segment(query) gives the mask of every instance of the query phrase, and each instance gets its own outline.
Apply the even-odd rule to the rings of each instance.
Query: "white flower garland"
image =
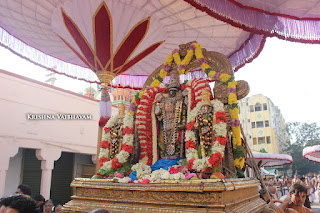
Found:
[[[130,128],[133,128],[134,124],[133,119],[133,115],[130,113],[126,112],[123,119],[123,124],[125,130],[126,127]],[[127,162],[129,157],[131,153],[127,152],[129,151],[122,150],[116,155],[116,157],[119,163],[123,164]],[[125,144],[129,146],[133,146],[134,135],[133,130],[131,134],[125,134],[123,137],[122,144]],[[111,117],[107,123],[105,127],[110,128],[114,126],[116,121],[119,117],[119,115],[114,115],[116,116]],[[103,163],[103,164],[100,169],[107,170],[111,170],[112,168],[112,159],[109,159],[109,161]],[[110,143],[111,139],[110,130],[108,133],[104,132],[102,139],[107,141],[107,143]],[[100,154],[102,150],[102,152],[101,156],[108,156],[108,159],[109,157],[109,149],[101,148],[100,149]]]
[[[208,167],[212,167],[212,164],[209,163],[209,158],[211,157],[199,158],[198,156],[198,152],[195,148],[190,148],[186,150],[186,154],[187,162],[188,162],[192,159],[194,159],[192,169],[193,169],[199,172],[204,169]],[[197,104],[191,111],[190,106],[190,101],[189,99],[188,114],[191,116],[188,116],[188,123],[189,123],[196,120],[195,119],[202,105],[201,101],[197,103]],[[227,135],[227,126],[225,122],[220,122],[219,124],[215,124],[215,136],[224,137],[228,136]],[[219,141],[215,141],[213,145],[211,147],[211,153],[220,153],[222,157],[224,156],[225,146],[221,145]],[[214,109],[214,119],[215,117],[215,113],[219,111],[224,113],[224,106],[222,102],[218,100],[212,100],[211,103]],[[195,141],[196,140],[194,131],[192,130],[187,130],[186,133],[185,141],[187,142],[189,140]],[[204,83],[199,83],[196,87],[200,87],[204,85]],[[196,94],[196,97],[201,97],[200,94]]]

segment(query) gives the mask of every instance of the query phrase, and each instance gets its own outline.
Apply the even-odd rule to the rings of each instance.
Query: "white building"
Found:
[[[56,203],[63,203],[68,201],[72,192],[70,187],[70,183],[74,177],[89,177],[94,171],[94,166],[92,160],[94,161],[97,149],[98,126],[99,116],[99,102],[90,98],[43,83],[0,70],[0,90],[3,91],[0,95],[0,148],[0,197],[7,196],[14,193],[18,185],[22,183],[29,184],[32,188],[33,192],[32,196],[40,193],[47,199],[51,198]]]

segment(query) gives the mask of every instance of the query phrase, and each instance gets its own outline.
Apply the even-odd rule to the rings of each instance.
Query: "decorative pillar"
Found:
[[[2,197],[4,196],[6,175],[9,167],[10,158],[15,156],[18,153],[19,147],[16,143],[11,140],[12,141],[0,141],[0,147],[2,147],[0,150],[0,197]]]
[[[101,143],[103,131],[103,127],[104,127],[108,120],[111,116],[112,103],[111,103],[109,91],[110,91],[110,88],[107,88],[106,85],[102,84],[101,94],[100,109],[100,117],[98,133],[97,151],[96,168],[96,172],[100,169],[99,164],[99,158]]]
[[[58,160],[61,156],[61,151],[60,149],[52,148],[45,148],[40,150],[36,150],[36,156],[38,160],[41,160],[41,167],[42,171],[40,189],[40,193],[46,200],[50,199],[51,181],[52,175],[52,171],[54,167],[54,161]]]

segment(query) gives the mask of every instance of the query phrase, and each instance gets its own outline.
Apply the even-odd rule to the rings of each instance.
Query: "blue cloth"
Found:
[[[178,160],[179,161],[184,158],[178,157],[180,158],[170,159],[163,159],[159,160],[152,165],[150,166],[152,171],[159,170],[161,168],[167,170],[171,167],[178,164]],[[137,180],[137,172],[133,170],[129,176],[133,182],[134,181]]]
[[[180,160],[184,158],[178,157],[180,158],[170,159],[161,159],[156,162],[152,165],[150,166],[152,170],[152,171],[159,170],[161,168],[167,170],[172,166],[177,165]]]
[[[136,171],[132,171],[130,175],[129,174],[129,178],[133,181],[137,180],[137,172]]]

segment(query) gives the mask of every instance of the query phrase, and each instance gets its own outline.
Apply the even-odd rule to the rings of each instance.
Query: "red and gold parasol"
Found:
[[[167,55],[180,44],[195,41],[200,43],[210,51],[217,51],[227,56],[236,70],[257,56],[262,49],[267,36],[276,36],[282,39],[300,42],[319,43],[320,39],[319,23],[320,19],[320,7],[319,0],[308,0],[304,1],[294,0],[282,0],[270,2],[254,0],[247,1],[241,0],[152,0],[124,0],[120,1],[112,0],[83,1],[79,0],[45,0],[41,1],[27,0],[20,1],[0,0],[0,44],[21,56],[31,61],[47,68],[57,66],[55,72],[90,82],[99,82],[97,75],[100,70],[108,70],[108,76],[100,77],[110,79],[114,77],[113,84],[141,87],[152,71],[165,61]],[[195,70],[191,77],[203,77],[202,71]],[[92,73],[88,68],[95,70]]]

